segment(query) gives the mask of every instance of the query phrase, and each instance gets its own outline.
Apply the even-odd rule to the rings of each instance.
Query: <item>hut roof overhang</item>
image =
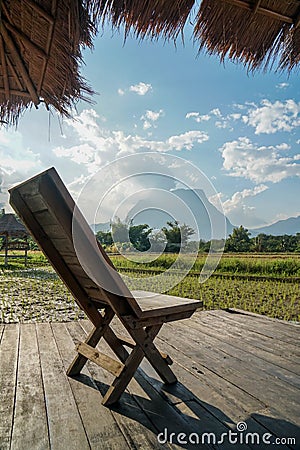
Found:
[[[3,214],[0,218],[0,236],[20,237],[24,237],[29,235],[27,228],[20,222],[18,221],[13,213],[6,213],[8,214]]]
[[[205,0],[201,2],[193,0],[125,0],[0,0],[0,121],[11,124],[16,123],[19,116],[26,108],[43,102],[47,108],[52,106],[63,115],[69,115],[72,107],[79,99],[89,99],[93,92],[81,76],[79,71],[83,47],[92,47],[92,39],[99,25],[110,22],[114,28],[125,27],[125,37],[132,29],[137,38],[162,38],[175,40],[183,33],[187,22],[192,23],[194,40],[199,49],[243,63],[248,70],[263,69],[275,69],[291,71],[300,63],[300,0]]]

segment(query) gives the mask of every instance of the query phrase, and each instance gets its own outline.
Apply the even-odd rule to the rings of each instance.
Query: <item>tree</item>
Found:
[[[113,241],[112,236],[110,231],[107,232],[99,231],[96,233],[96,237],[99,242],[103,245],[108,247],[108,246],[112,245]]]
[[[151,234],[152,230],[147,224],[141,224],[139,225],[134,225],[130,226],[129,231],[129,237],[130,241],[134,247],[136,249],[143,252],[143,251],[147,251],[151,246],[149,239],[149,235]]]
[[[225,251],[232,252],[245,252],[250,251],[251,247],[251,241],[250,237],[251,233],[245,228],[241,225],[240,227],[237,227],[233,229],[232,234],[231,233],[226,241],[225,247]]]
[[[115,221],[111,223],[111,233],[113,240],[114,243],[125,243],[129,242],[129,233],[128,224],[124,223],[117,217]]]
[[[186,245],[190,236],[196,233],[192,228],[185,224],[180,226],[178,221],[173,222],[169,221],[167,224],[169,228],[165,227],[162,228],[162,232],[164,233],[167,240],[166,252],[171,252],[178,253],[182,247]]]

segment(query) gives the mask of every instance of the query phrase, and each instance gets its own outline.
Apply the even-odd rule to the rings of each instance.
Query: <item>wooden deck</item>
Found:
[[[300,355],[298,326],[254,315],[225,311],[197,312],[192,319],[165,325],[156,340],[157,345],[174,359],[173,369],[179,380],[178,384],[168,387],[163,385],[149,365],[145,361],[118,405],[111,410],[101,405],[101,400],[110,382],[110,375],[97,366],[90,363],[76,379],[69,378],[64,374],[74,355],[74,344],[83,339],[89,328],[88,321],[61,323],[37,323],[0,325],[0,450],[19,449],[23,450],[58,449],[70,450],[103,449],[210,448],[272,448],[262,443],[262,436],[267,432],[271,443],[276,438],[296,438],[296,444],[290,441],[288,445],[272,445],[276,448],[300,448],[299,423],[300,386],[299,367]],[[238,433],[239,439],[245,439],[247,433],[259,433],[260,445],[254,445],[248,436],[248,445],[230,443],[225,435],[223,443],[213,445],[213,435],[204,437],[203,433],[214,433],[217,440],[230,429],[235,430],[237,422],[244,422],[248,430]],[[160,436],[161,445],[156,438],[166,429],[174,444],[163,444],[164,436]]]

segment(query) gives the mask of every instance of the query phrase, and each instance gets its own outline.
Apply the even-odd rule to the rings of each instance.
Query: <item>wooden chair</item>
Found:
[[[52,168],[9,190],[10,203],[33,236],[62,280],[71,292],[80,308],[84,311],[95,327],[85,341],[77,346],[77,354],[67,372],[70,377],[79,374],[88,359],[112,373],[115,377],[103,400],[103,404],[110,405],[118,401],[144,357],[148,359],[163,381],[169,384],[178,381],[169,366],[172,362],[169,356],[159,351],[153,341],[164,323],[190,317],[203,303],[199,301],[187,301],[180,305],[159,308],[143,311],[117,272],[106,254],[96,239],[91,229],[78,209],[55,169]],[[113,330],[110,325],[114,315],[118,318],[130,335],[131,339],[118,336]],[[119,359],[119,362],[95,349],[101,338],[105,340]],[[105,283],[98,282],[89,273],[89,268],[83,268],[78,251],[82,253],[89,266]],[[80,235],[80,249],[75,248],[73,237],[74,227]],[[107,286],[114,286],[108,290]]]

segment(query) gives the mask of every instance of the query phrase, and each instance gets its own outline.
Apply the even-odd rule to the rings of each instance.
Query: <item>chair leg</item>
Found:
[[[162,325],[148,327],[144,330],[133,331],[132,336],[138,342],[124,363],[124,367],[120,374],[116,377],[103,398],[102,405],[109,406],[117,402],[129,383],[131,379],[134,375],[144,356],[146,356],[149,361],[165,383],[169,384],[174,383],[178,380],[167,364],[166,359],[162,357],[160,353],[152,342],[155,337],[158,333]]]
[[[124,367],[122,371],[118,377],[116,377],[106,393],[102,401],[102,405],[109,406],[117,402],[125,390],[130,381],[134,375],[144,356],[143,350],[137,345],[132,351],[125,362]]]
[[[166,359],[162,357],[161,353],[159,351],[156,347],[153,341],[155,337],[161,329],[162,325],[157,325],[155,326],[148,327],[144,330],[139,330],[134,332],[136,340],[143,350],[146,357],[163,381],[167,384],[172,384],[177,382],[177,378],[167,363]]]
[[[100,318],[100,323],[94,328],[85,341],[86,344],[92,347],[96,347],[96,346],[102,337],[106,332],[109,328],[109,325],[114,316],[114,311],[110,308],[105,310],[104,317],[99,314]],[[78,375],[86,363],[88,359],[84,356],[78,353],[69,367],[67,371],[67,375],[72,377]]]

